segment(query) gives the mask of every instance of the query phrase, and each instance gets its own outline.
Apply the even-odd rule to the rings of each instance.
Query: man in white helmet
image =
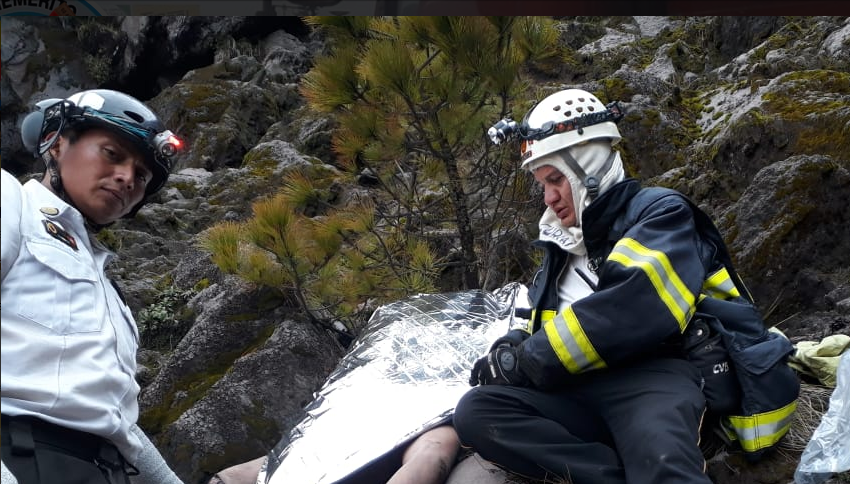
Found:
[[[532,108],[520,125],[505,119],[489,130],[494,142],[504,141],[513,131],[522,138],[522,164],[543,188],[546,209],[539,222],[540,234],[535,246],[544,250],[543,263],[529,287],[530,318],[527,327],[514,329],[494,343],[490,352],[475,363],[469,383],[475,387],[458,402],[453,421],[462,444],[513,472],[538,479],[564,478],[575,484],[594,483],[710,483],[698,443],[707,400],[712,410],[722,415],[740,409],[741,396],[735,378],[724,364],[727,353],[700,355],[722,370],[707,392],[703,361],[697,363],[690,348],[721,348],[716,339],[707,345],[708,329],[699,311],[711,301],[740,300],[740,307],[752,309],[751,300],[739,284],[722,241],[712,223],[695,218],[700,211],[681,194],[662,188],[641,188],[637,180],[626,178],[619,153],[612,148],[622,139],[615,123],[623,116],[618,104],[603,105],[591,92],[569,88],[550,95]],[[771,423],[760,428],[763,439],[747,440],[744,449],[757,453],[773,445],[787,430],[798,388],[795,382],[782,380],[779,410],[771,410]],[[776,341],[778,358],[786,356],[790,343]],[[754,432],[749,420],[740,420],[743,434]]]

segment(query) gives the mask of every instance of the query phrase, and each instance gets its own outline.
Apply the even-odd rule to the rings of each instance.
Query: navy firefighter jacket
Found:
[[[526,331],[512,330],[509,339],[523,341],[517,354],[520,366],[537,388],[554,388],[584,373],[624,364],[639,358],[674,354],[684,358],[683,337],[692,319],[708,321],[713,332],[720,334],[734,369],[741,394],[737,408],[727,408],[722,423],[727,437],[738,442],[749,460],[757,460],[788,432],[796,407],[800,381],[785,361],[794,348],[784,336],[768,331],[748,292],[734,273],[728,251],[716,227],[700,209],[680,193],[666,188],[641,188],[637,180],[625,179],[601,195],[586,208],[581,221],[591,269],[595,269],[599,280],[594,292],[559,311],[557,283],[570,255],[551,242],[535,242],[546,250],[542,265],[529,288],[532,315]]]
[[[615,185],[592,202],[584,211],[582,225],[591,268],[597,268],[598,283],[595,292],[575,302],[562,312],[558,313],[557,281],[570,255],[551,242],[535,242],[546,250],[542,266],[528,290],[533,314],[528,328],[531,335],[524,342],[519,364],[539,388],[554,386],[578,374],[617,365],[650,353],[683,333],[694,312],[701,293],[720,297],[735,296],[737,292],[722,264],[716,261],[713,248],[699,237],[689,202],[675,191],[669,190],[669,196],[655,197],[647,204],[633,202],[641,189],[639,181],[628,179]]]

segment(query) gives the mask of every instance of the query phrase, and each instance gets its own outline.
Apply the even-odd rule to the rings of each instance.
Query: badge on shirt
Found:
[[[46,231],[53,237],[67,245],[74,250],[78,250],[77,244],[73,236],[67,232],[61,227],[52,221],[42,220],[42,224],[44,225]]]

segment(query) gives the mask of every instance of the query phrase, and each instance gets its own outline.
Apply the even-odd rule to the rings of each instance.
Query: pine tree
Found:
[[[552,19],[535,17],[308,17],[306,21],[326,35],[329,50],[303,79],[302,92],[313,109],[334,114],[339,126],[334,135],[333,147],[341,162],[354,172],[366,170],[378,177],[380,185],[396,202],[399,207],[378,213],[396,221],[402,232],[423,234],[426,227],[447,227],[456,233],[451,237],[459,243],[464,288],[479,288],[493,238],[518,223],[508,215],[509,192],[516,189],[515,165],[493,149],[486,137],[487,128],[507,114],[509,102],[526,88],[522,76],[526,68],[558,60],[558,32]]]
[[[433,254],[424,240],[404,234],[392,227],[379,226],[372,203],[368,199],[340,208],[328,202],[326,187],[341,182],[335,175],[312,169],[310,175],[297,171],[291,172],[282,188],[275,196],[261,199],[252,204],[253,216],[243,222],[223,222],[212,227],[200,236],[199,245],[210,253],[213,261],[223,272],[237,275],[243,279],[262,286],[277,289],[294,301],[310,321],[328,329],[339,329],[334,323],[344,323],[347,332],[354,332],[369,316],[374,305],[400,299],[414,293],[435,291],[434,282],[438,275]]]

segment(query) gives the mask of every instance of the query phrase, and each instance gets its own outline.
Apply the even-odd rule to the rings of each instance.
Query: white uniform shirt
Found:
[[[2,267],[2,391],[2,414],[7,415],[32,415],[62,426],[102,436],[113,442],[129,462],[135,463],[141,450],[139,438],[129,429],[137,420],[139,386],[135,380],[138,332],[130,310],[121,300],[104,273],[105,264],[114,254],[89,238],[81,214],[34,179],[22,186],[12,175],[2,169]]]
[[[588,255],[580,255],[570,254],[569,263],[560,276],[558,285],[559,303],[559,312],[563,312],[567,307],[576,301],[585,297],[594,292],[593,288],[575,271],[579,269],[594,285],[598,283],[598,276],[588,269]]]

